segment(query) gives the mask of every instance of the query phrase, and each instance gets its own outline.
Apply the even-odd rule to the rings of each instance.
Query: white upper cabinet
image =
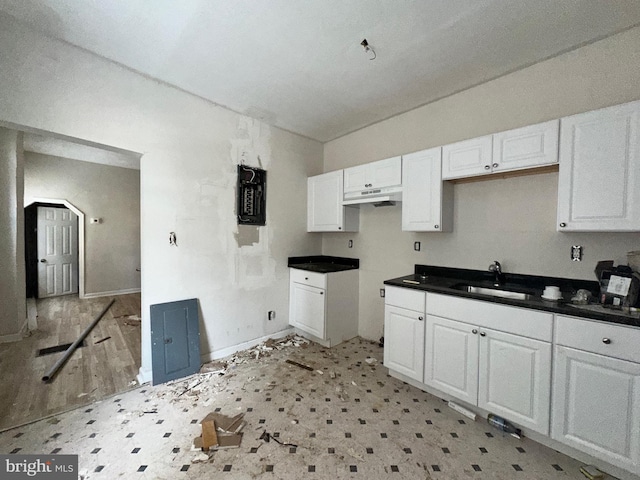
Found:
[[[441,161],[442,151],[441,147],[431,149],[402,156],[403,177],[402,231],[451,231],[453,207],[452,186],[448,183],[443,183],[441,175]]]
[[[339,170],[308,178],[307,221],[307,232],[328,232],[357,231],[359,224],[359,209],[343,206],[343,171]]]
[[[400,186],[402,182],[402,174],[401,157],[399,156],[387,159],[369,163],[362,165],[345,169],[344,172],[344,193],[357,192],[373,188],[383,188],[396,186]]]
[[[640,101],[625,104],[572,116],[561,119],[560,159],[557,230],[565,231],[640,231]]]
[[[459,142],[442,147],[443,151],[442,170],[442,179],[445,180],[482,175],[491,172],[492,156],[492,135],[485,136]]]
[[[538,166],[553,164],[558,162],[559,119],[503,132],[493,135],[493,159],[491,171],[496,172],[530,168]]]
[[[443,147],[443,169],[442,178],[446,180],[531,168],[544,165],[554,164],[558,162],[558,140],[559,120],[551,121],[463,141]]]

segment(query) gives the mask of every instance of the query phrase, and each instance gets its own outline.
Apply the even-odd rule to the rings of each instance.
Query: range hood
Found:
[[[395,202],[402,201],[402,186],[393,186],[395,187],[377,188],[345,193],[343,200],[343,205],[377,204],[386,205],[394,205]]]

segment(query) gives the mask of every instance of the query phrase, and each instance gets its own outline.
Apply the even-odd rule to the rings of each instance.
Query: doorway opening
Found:
[[[52,199],[36,198],[25,207],[25,256],[26,298],[40,298],[77,293],[81,299],[85,297],[84,227],[85,217],[83,212],[65,199]]]

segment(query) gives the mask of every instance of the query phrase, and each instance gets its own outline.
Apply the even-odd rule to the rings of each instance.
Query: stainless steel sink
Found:
[[[457,284],[450,288],[452,288],[470,293],[478,294],[511,299],[526,300],[532,299],[535,296],[530,294],[499,289],[500,288],[491,288],[462,284]]]

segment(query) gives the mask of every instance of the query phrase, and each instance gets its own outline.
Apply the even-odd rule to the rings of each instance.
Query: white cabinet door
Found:
[[[388,305],[385,308],[384,339],[384,366],[421,382],[423,378],[424,345],[425,329],[424,313]]]
[[[402,231],[450,231],[452,226],[452,201],[451,188],[449,184],[443,185],[441,174],[441,159],[442,151],[441,146],[433,149],[413,153],[402,157],[403,185],[402,220]]]
[[[402,181],[402,174],[401,157],[399,156],[354,167],[351,167],[344,170],[344,193],[357,192],[372,188],[382,188],[401,185]]]
[[[499,133],[493,135],[493,155],[492,172],[515,170],[557,163],[558,157],[559,119]]]
[[[485,136],[463,141],[448,145],[443,147],[442,176],[444,180],[481,175],[491,172],[492,158],[492,135]]]
[[[371,188],[382,188],[396,186],[402,184],[402,170],[401,157],[399,156],[374,162],[369,165],[369,183]]]
[[[640,231],[640,101],[626,104],[568,117],[561,120],[559,185],[558,190],[558,231]]]
[[[424,368],[424,383],[469,403],[475,405],[477,401],[478,371],[478,341],[477,328],[465,323],[454,321],[431,315],[427,315],[427,325]]]
[[[549,343],[487,329],[480,328],[478,406],[486,410],[504,417],[524,427],[529,428],[545,435],[549,434],[549,420],[551,377],[551,344]]]
[[[552,426],[551,437],[557,440],[636,474],[640,474],[640,364],[616,359],[556,345],[553,390]]]
[[[340,170],[308,178],[307,218],[307,232],[358,231],[359,209],[343,206],[343,171]]]
[[[290,293],[290,323],[294,326],[303,330],[324,340],[326,331],[325,326],[326,299],[325,290],[318,288],[298,283],[292,282]]]
[[[344,193],[357,192],[367,188],[368,183],[367,171],[368,167],[367,164],[348,168],[344,170]]]

